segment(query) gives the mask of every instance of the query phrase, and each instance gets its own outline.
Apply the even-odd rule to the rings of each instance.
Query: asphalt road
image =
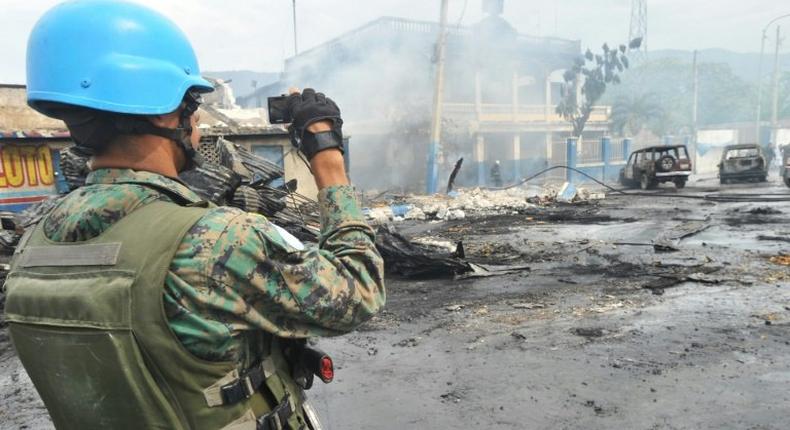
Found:
[[[790,429],[790,268],[774,257],[790,252],[790,203],[717,203],[679,198],[609,195],[597,204],[546,207],[524,214],[432,224],[401,224],[400,229],[409,236],[464,241],[469,258],[485,264],[528,265],[532,270],[503,276],[457,281],[389,280],[387,310],[353,334],[319,341],[319,346],[332,354],[337,367],[335,382],[317,386],[308,393],[321,415],[326,429],[441,429],[464,428],[497,429]],[[0,428],[51,429],[46,413],[4,337],[0,333]],[[678,194],[728,193],[790,193],[778,183],[719,186],[715,181],[692,183]],[[661,252],[650,245],[657,241],[678,249],[673,252]],[[670,185],[653,193],[677,193]]]

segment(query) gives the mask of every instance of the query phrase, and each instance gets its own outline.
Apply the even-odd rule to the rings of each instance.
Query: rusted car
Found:
[[[638,186],[645,190],[654,188],[663,182],[673,182],[678,189],[684,188],[692,170],[692,165],[686,145],[669,145],[648,147],[632,152],[625,167],[620,171],[620,183],[625,186],[630,187]]]
[[[740,144],[736,145],[730,145],[724,148],[719,166],[719,176],[721,184],[737,181],[748,181],[765,182],[768,174],[767,170],[768,166],[766,158],[761,147],[756,144]]]

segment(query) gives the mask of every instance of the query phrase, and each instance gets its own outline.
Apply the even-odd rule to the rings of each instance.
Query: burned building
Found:
[[[502,177],[509,182],[543,168],[561,152],[558,145],[571,131],[569,124],[554,112],[560,96],[563,72],[580,54],[580,42],[550,37],[536,37],[520,34],[498,14],[496,8],[486,18],[472,26],[449,25],[447,34],[442,145],[439,155],[440,178],[448,176],[457,158],[464,157],[464,166],[457,182],[462,185],[484,184],[494,160],[502,160]],[[354,134],[354,147],[352,151],[353,179],[364,187],[377,189],[400,188],[422,190],[425,179],[439,24],[388,17],[383,17],[287,60],[280,80],[243,99],[244,107],[265,107],[267,96],[282,94],[290,86],[320,88],[338,101],[346,121],[345,131]],[[586,131],[592,137],[602,134],[608,127],[608,108],[594,110]]]

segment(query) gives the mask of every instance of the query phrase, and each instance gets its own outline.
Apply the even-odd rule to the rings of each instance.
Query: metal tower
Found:
[[[643,58],[647,56],[647,0],[632,0],[631,16],[628,42],[640,37],[642,38],[641,46],[638,50],[632,50],[631,55],[635,58],[639,57]]]

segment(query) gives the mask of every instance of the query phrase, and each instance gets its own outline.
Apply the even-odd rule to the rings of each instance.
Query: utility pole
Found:
[[[755,143],[760,144],[760,139],[762,108],[763,72],[763,59],[765,51],[765,44],[767,37],[767,27],[762,31],[761,50],[758,69],[758,87],[757,112],[755,126]]]
[[[776,140],[777,136],[778,118],[779,80],[779,54],[782,41],[781,36],[781,27],[777,25],[776,34],[776,45],[774,62],[773,81],[773,94],[772,107],[771,130],[771,141],[772,149],[777,144]]]
[[[697,59],[698,55],[698,51],[694,49],[693,56],[693,63],[692,78],[693,80],[692,85],[693,89],[692,112],[692,117],[693,161],[693,168],[696,174],[697,164],[697,160],[698,150],[697,145],[698,123],[698,96],[699,90],[698,67],[698,63]]]
[[[692,122],[693,132],[696,136],[697,127],[698,123],[698,63],[697,61],[698,51],[694,50],[693,54],[692,87],[693,96],[692,105]]]
[[[442,108],[444,85],[444,77],[446,38],[447,34],[446,30],[447,24],[448,6],[449,0],[442,0],[440,15],[439,34],[436,49],[436,57],[437,61],[433,105],[433,112],[431,126],[431,138],[429,146],[426,185],[426,190],[428,194],[433,194],[437,191],[438,170],[437,159],[441,145],[441,130]]]
[[[634,58],[645,60],[647,56],[647,30],[648,23],[647,0],[631,0],[631,13],[628,43],[637,38],[642,38],[642,42],[640,47],[635,53],[629,49],[629,59]]]
[[[294,47],[294,56],[298,55],[297,29],[297,23],[296,4],[296,0],[292,0],[292,5],[293,25]]]
[[[767,39],[767,33],[768,29],[773,23],[785,18],[790,17],[790,14],[786,14],[777,17],[768,22],[768,24],[762,29],[761,48],[758,70],[758,87],[757,110],[755,129],[755,142],[759,144],[760,142],[760,134],[762,110],[763,74],[763,60],[765,52],[765,43]]]

